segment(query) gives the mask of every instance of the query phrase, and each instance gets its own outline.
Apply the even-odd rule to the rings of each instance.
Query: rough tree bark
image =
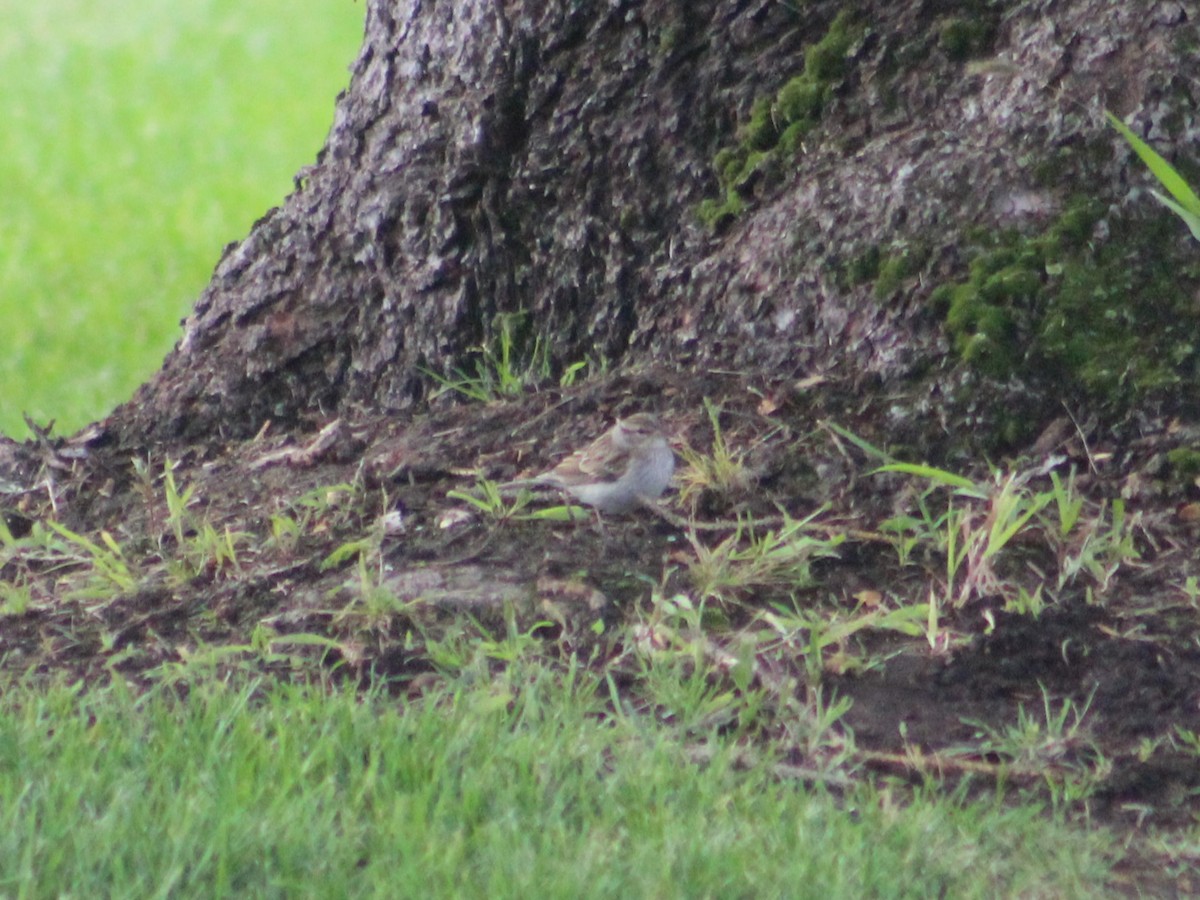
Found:
[[[805,56],[847,4],[730,0],[588,2],[371,0],[362,50],[324,150],[283,206],[268,213],[241,243],[228,248],[161,372],[108,423],[128,444],[254,434],[267,419],[285,426],[355,409],[398,410],[422,400],[428,381],[420,369],[442,370],[487,338],[497,313],[526,311],[560,366],[588,356],[619,360],[650,357],[675,366],[717,365],[811,374],[841,368],[891,384],[946,360],[947,341],[925,302],[936,283],[964,267],[963,234],[972,224],[1017,225],[1052,215],[1077,191],[1120,205],[1126,197],[1131,157],[1099,113],[1112,107],[1176,160],[1196,141],[1195,13],[1176,1],[1064,0],[962,4],[917,0],[855,4],[840,64],[825,80],[818,122],[793,152],[773,147],[760,171],[750,164],[732,189],[745,210],[710,227],[697,216],[698,204],[725,191],[712,162],[719,150],[744,144],[757,102],[777,118],[781,89],[805,70]],[[904,241],[921,243],[919,267],[882,303],[871,283],[845,278],[848,261]],[[1031,174],[1046,160],[1054,161],[1053,184]]]

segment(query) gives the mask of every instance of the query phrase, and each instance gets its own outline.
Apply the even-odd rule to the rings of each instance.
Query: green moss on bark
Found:
[[[833,21],[824,37],[805,50],[803,71],[785,83],[773,97],[761,97],[753,104],[749,118],[741,127],[737,144],[719,151],[712,161],[725,199],[707,199],[699,205],[698,216],[716,230],[741,212],[751,187],[786,157],[795,154],[803,140],[816,126],[836,84],[844,77],[849,64],[846,55],[863,30],[850,10],[843,10]]]
[[[995,30],[995,23],[992,16],[975,14],[946,20],[939,29],[939,45],[951,60],[960,62],[985,52],[990,48]]]
[[[1108,237],[1099,241],[1096,230],[1108,210],[1095,199],[1079,198],[1041,234],[1026,237],[1010,231],[979,238],[965,279],[940,285],[929,297],[930,308],[943,319],[945,328],[962,360],[983,374],[999,379],[1017,375],[1033,380],[1049,380],[1100,403],[1122,407],[1150,398],[1177,395],[1200,375],[1200,312],[1192,296],[1200,277],[1200,262],[1178,257],[1178,231],[1166,215],[1147,223],[1107,219]]]

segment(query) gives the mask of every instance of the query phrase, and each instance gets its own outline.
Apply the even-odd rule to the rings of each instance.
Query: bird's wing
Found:
[[[628,464],[628,452],[620,450],[615,450],[610,439],[605,435],[586,448],[562,460],[556,467],[538,479],[544,483],[570,486],[584,483],[595,482],[615,481],[623,474]]]

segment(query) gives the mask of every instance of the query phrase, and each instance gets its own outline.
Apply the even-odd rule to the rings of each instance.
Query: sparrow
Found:
[[[675,457],[657,417],[646,413],[637,413],[621,420],[589,445],[564,459],[552,469],[533,478],[510,482],[505,487],[547,486],[566,491],[581,503],[591,506],[603,513],[621,513],[631,510],[643,502],[656,500],[667,488],[674,471]]]

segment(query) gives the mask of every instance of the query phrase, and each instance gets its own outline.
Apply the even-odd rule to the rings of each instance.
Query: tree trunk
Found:
[[[161,372],[109,423],[130,442],[254,434],[267,419],[286,426],[356,408],[404,409],[428,396],[428,371],[444,372],[494,337],[499,315],[524,313],[524,328],[548,347],[552,371],[586,358],[616,362],[648,358],[673,366],[721,366],[809,375],[842,370],[892,383],[947,361],[947,338],[926,302],[937,284],[965,277],[965,235],[972,226],[1043,228],[1080,192],[1120,209],[1132,158],[1100,113],[1111,107],[1176,160],[1196,140],[1195,82],[1183,76],[1196,28],[1182,4],[1091,0],[1031,3],[866,2],[835,21],[844,4],[730,0],[554,3],[482,0],[448,3],[374,1],[369,4],[364,45],[325,147],[283,206],[263,216],[244,241],[228,248]],[[1138,213],[1170,219],[1143,197]],[[1185,245],[1179,228],[1167,243]]]

